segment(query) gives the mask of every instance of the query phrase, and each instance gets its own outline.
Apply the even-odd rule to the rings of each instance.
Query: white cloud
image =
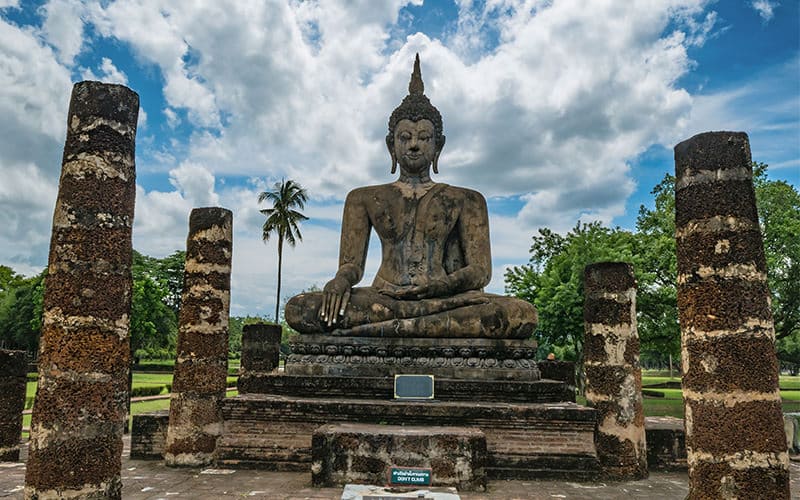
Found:
[[[769,22],[773,18],[774,14],[774,9],[780,5],[777,1],[763,0],[753,0],[751,4],[752,8],[756,10],[759,15],[765,23]]]
[[[82,78],[85,80],[92,80],[123,85],[128,85],[128,79],[126,75],[113,64],[112,60],[106,57],[102,57],[99,69],[100,71],[99,76],[90,69],[88,68],[82,72]]]
[[[42,44],[32,31],[21,29],[0,19],[0,116],[0,184],[0,211],[3,215],[3,223],[0,227],[0,260],[23,272],[38,272],[46,265],[51,223],[59,176],[61,155],[66,128],[66,117],[71,86],[69,72],[59,65],[52,50]]]
[[[250,0],[178,3],[165,0],[120,0],[80,5],[63,15],[72,32],[43,28],[51,48],[41,45],[31,33],[0,23],[0,108],[8,117],[9,138],[0,133],[0,145],[33,137],[45,146],[33,161],[17,147],[0,148],[0,167],[56,179],[57,153],[63,139],[65,118],[70,73],[63,67],[86,47],[75,41],[85,19],[103,39],[129,47],[141,65],[163,78],[163,103],[158,105],[171,129],[195,128],[189,141],[173,136],[143,169],[168,176],[174,191],[137,189],[135,244],[138,250],[160,257],[184,246],[189,212],[195,206],[223,205],[234,210],[234,312],[245,313],[263,302],[262,313],[273,310],[275,242],[261,243],[257,193],[284,176],[299,181],[314,199],[306,211],[314,220],[303,226],[304,242],[286,254],[283,285],[287,296],[313,284],[322,285],[335,272],[341,200],[352,187],[389,181],[389,162],[384,143],[388,115],[405,95],[414,53],[420,51],[427,94],[443,113],[447,143],[441,160],[439,181],[475,188],[489,196],[518,196],[524,204],[516,214],[492,214],[495,273],[490,290],[502,290],[502,268],[516,259],[525,263],[531,234],[545,225],[565,232],[579,220],[611,220],[623,213],[625,201],[636,188],[627,163],[653,144],[672,145],[715,116],[739,119],[729,108],[739,97],[736,90],[694,98],[675,83],[694,67],[688,53],[719,33],[717,18],[705,0],[628,1],[522,0],[461,1],[455,27],[440,39],[420,33],[397,37],[398,13],[406,0],[312,1]],[[94,71],[110,81],[125,82],[128,78],[107,58]],[[232,175],[259,179],[243,187],[215,181]],[[48,21],[65,2],[49,2]],[[378,251],[371,247],[370,269],[377,269]],[[52,180],[41,196],[54,196]],[[2,241],[16,235],[0,233]]]
[[[166,119],[167,124],[169,127],[174,129],[176,126],[180,124],[180,119],[177,114],[173,109],[169,108],[164,108],[163,113]]]
[[[80,53],[83,43],[83,35],[84,23],[82,19],[84,8],[83,2],[72,0],[49,0],[42,8],[46,17],[41,31],[46,41],[56,49],[59,61],[68,66],[72,65],[75,57]]]
[[[0,9],[5,8],[19,8],[19,0],[0,0]]]
[[[196,206],[216,206],[219,202],[219,196],[214,192],[215,179],[214,175],[207,169],[204,166],[190,163],[183,163],[177,168],[170,171],[170,182],[186,200]]]

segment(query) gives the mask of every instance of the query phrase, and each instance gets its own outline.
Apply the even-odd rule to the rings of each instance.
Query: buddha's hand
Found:
[[[440,297],[449,295],[451,291],[449,284],[446,280],[440,279],[434,279],[422,284],[403,286],[395,286],[380,290],[380,292],[393,298],[401,300],[418,300],[428,298]]]
[[[318,315],[321,321],[326,323],[329,327],[336,324],[339,317],[344,315],[347,306],[350,298],[351,290],[351,285],[347,280],[341,277],[336,277],[327,283],[323,290],[323,300]]]

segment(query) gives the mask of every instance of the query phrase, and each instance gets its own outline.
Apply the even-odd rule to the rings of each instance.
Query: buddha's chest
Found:
[[[427,247],[440,245],[443,247],[448,236],[453,230],[461,212],[461,203],[450,197],[441,195],[417,199],[412,198],[376,199],[368,212],[371,224],[383,242],[423,244]]]

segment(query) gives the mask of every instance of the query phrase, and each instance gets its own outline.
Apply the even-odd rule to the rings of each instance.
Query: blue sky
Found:
[[[475,188],[487,195],[491,214],[494,273],[490,291],[501,292],[504,268],[527,262],[530,237],[543,225],[564,232],[580,221],[596,220],[632,229],[639,205],[651,203],[650,189],[673,168],[672,145],[706,130],[743,130],[750,134],[753,159],[770,164],[769,176],[800,186],[800,2],[756,0],[666,0],[616,1],[542,0],[432,1],[382,0],[170,2],[166,0],[64,0],[32,1],[0,0],[0,106],[5,118],[0,131],[0,205],[8,220],[0,232],[0,263],[31,274],[45,266],[71,84],[87,78],[125,84],[140,93],[142,110],[137,139],[137,208],[133,245],[144,253],[160,257],[184,246],[189,211],[195,206],[222,205],[234,210],[235,229],[232,314],[266,314],[274,308],[275,245],[261,243],[257,193],[283,177],[296,179],[312,196],[302,243],[285,257],[284,290],[287,296],[313,285],[321,286],[335,272],[342,199],[354,187],[391,181],[384,143],[387,117],[405,94],[414,53],[420,52],[427,95],[442,112],[447,140],[438,181]],[[378,246],[371,246],[366,283],[377,268]]]

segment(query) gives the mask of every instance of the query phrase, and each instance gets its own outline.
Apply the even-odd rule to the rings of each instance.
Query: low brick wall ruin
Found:
[[[155,460],[159,460],[163,459],[166,442],[167,431],[169,420],[169,410],[158,411],[140,414],[132,416],[131,442],[130,459]]]

